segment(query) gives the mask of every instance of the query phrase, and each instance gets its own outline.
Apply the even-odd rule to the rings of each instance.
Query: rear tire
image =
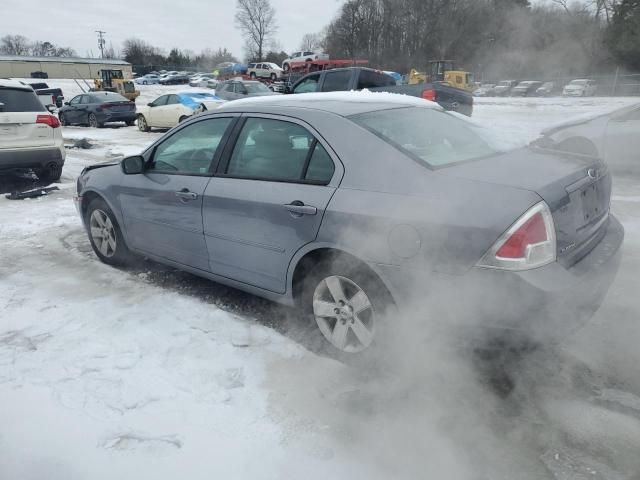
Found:
[[[288,63],[284,63],[286,64],[283,64],[283,71],[286,73],[288,73],[290,69],[290,65]]]
[[[51,162],[42,169],[37,170],[36,174],[41,182],[48,184],[58,182],[61,176],[62,172],[62,165],[54,162]]]
[[[302,283],[299,301],[305,317],[309,319],[311,329],[321,334],[322,340],[320,349],[331,356],[347,362],[358,361],[377,351],[381,344],[385,344],[385,317],[392,311],[393,303],[390,295],[379,279],[354,262],[337,257],[334,261],[326,260],[310,268]]]
[[[190,117],[186,116],[181,116],[179,119],[179,123],[181,123]]]
[[[86,211],[84,219],[91,245],[98,258],[104,263],[111,265],[125,265],[131,258],[131,253],[126,245],[121,231],[116,219],[111,210],[102,198],[95,198],[89,205]]]
[[[255,72],[251,72],[250,74],[250,78],[253,80],[257,79],[256,78],[256,74]]]
[[[89,113],[87,120],[89,127],[96,128],[102,128],[104,124],[99,122],[98,122],[97,118],[94,113]]]

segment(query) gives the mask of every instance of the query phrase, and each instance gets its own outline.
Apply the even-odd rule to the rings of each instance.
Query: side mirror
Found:
[[[66,106],[69,106],[71,104],[68,102],[64,102],[65,107]]]
[[[143,157],[139,155],[124,158],[121,162],[121,167],[124,174],[129,175],[141,174],[144,170],[145,161]]]

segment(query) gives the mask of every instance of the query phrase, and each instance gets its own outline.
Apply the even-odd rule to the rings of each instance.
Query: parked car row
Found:
[[[595,95],[597,88],[596,81],[588,79],[577,79],[570,82],[562,88],[560,84],[556,82],[504,80],[496,84],[486,83],[479,86],[472,94],[478,97],[503,96],[548,96],[557,95],[582,97]]]

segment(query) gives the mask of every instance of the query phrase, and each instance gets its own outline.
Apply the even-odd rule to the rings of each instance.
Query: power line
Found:
[[[96,30],[98,31],[94,31],[98,34],[98,45],[101,52],[101,58],[104,58],[104,50],[106,42],[104,38],[104,34],[108,33],[104,31]]]

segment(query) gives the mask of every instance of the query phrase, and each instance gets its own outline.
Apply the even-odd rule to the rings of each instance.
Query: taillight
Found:
[[[436,92],[434,89],[424,89],[422,93],[422,98],[430,101],[435,102],[437,97]]]
[[[552,216],[548,206],[545,202],[540,202],[531,208],[523,215],[506,231],[483,257],[477,266],[509,270],[525,270],[540,267],[556,260],[556,244],[555,229]]]
[[[57,128],[60,127],[60,123],[57,117],[56,117],[52,115],[37,115],[36,122],[38,124],[45,124],[53,128]]]

